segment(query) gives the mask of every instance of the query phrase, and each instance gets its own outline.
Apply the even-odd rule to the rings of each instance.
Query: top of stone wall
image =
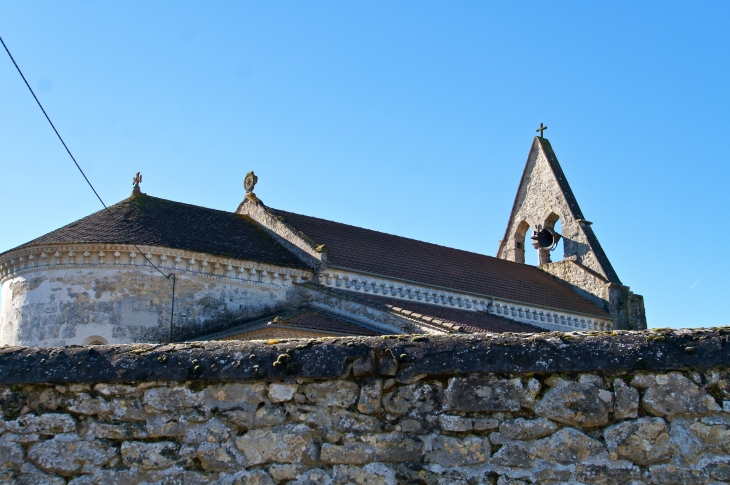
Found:
[[[483,334],[440,336],[398,336],[252,341],[223,341],[170,344],[146,344],[53,348],[7,347],[0,349],[0,384],[118,382],[186,380],[227,381],[275,380],[291,377],[331,379],[345,377],[351,372],[356,376],[375,375],[395,376],[398,381],[406,383],[425,375],[435,376],[474,373],[495,373],[592,372],[615,373],[646,370],[683,370],[730,366],[730,327],[703,329],[659,329],[637,332],[628,331],[525,334]]]

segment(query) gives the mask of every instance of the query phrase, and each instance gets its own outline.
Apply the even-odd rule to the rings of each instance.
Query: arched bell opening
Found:
[[[513,253],[514,251],[514,261],[519,263],[536,265],[536,257],[532,248],[530,237],[533,231],[531,229],[530,224],[523,220],[516,228],[513,240],[514,244]]]
[[[545,220],[542,228],[538,231],[533,231],[532,239],[534,247],[538,250],[538,265],[546,264],[553,261],[553,254],[557,254],[557,260],[563,259],[562,234],[562,225],[560,221],[560,217],[555,213],[551,213]]]
[[[552,252],[552,261],[558,261],[564,259],[564,244],[563,237],[560,237],[557,244]],[[563,232],[562,227],[562,223],[559,218],[555,223],[553,228],[554,232],[562,236]]]

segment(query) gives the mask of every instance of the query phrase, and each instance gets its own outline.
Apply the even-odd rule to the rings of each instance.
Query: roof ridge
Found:
[[[179,249],[242,260],[246,260],[303,270],[307,266],[253,221],[242,214],[146,195],[137,195],[122,200],[104,209],[99,210],[6,251],[1,256],[13,251],[45,245],[86,244],[134,244]]]
[[[486,254],[430,242],[405,236],[390,233],[364,227],[312,216],[278,209],[267,208],[276,213],[281,212],[294,215],[299,217],[303,217],[354,228],[375,233],[398,238],[423,244],[470,254],[484,257],[502,262],[515,264],[521,266],[525,265],[493,256]],[[300,233],[304,234],[301,230],[285,219],[283,222],[295,229]],[[307,236],[308,239],[312,240],[312,238]]]

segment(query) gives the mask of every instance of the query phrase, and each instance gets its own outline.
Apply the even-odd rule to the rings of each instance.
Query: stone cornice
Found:
[[[516,321],[533,325],[548,330],[568,331],[577,330],[596,330],[601,331],[613,329],[613,319],[553,308],[484,295],[478,295],[451,289],[432,286],[376,275],[367,274],[347,269],[331,266],[319,273],[319,283],[325,286],[365,294],[379,295],[398,299],[420,301],[434,305],[478,312],[489,312]]]
[[[166,273],[173,271],[177,274],[185,274],[198,277],[227,279],[242,283],[277,287],[290,285],[294,282],[301,282],[312,278],[313,272],[230,258],[185,250],[143,245],[113,244],[77,243],[78,244],[46,245],[22,248],[5,253],[0,259],[0,283],[11,277],[32,272],[63,269],[88,268],[128,269],[134,267],[155,271],[148,259]]]
[[[479,334],[451,336],[400,336],[254,341],[222,341],[156,345],[148,344],[54,348],[0,347],[0,384],[169,381],[201,380],[212,381],[252,381],[292,377],[315,378],[340,378],[349,375],[354,361],[388,362],[389,375],[397,370],[397,379],[402,382],[419,375],[434,376],[481,373],[531,373],[544,372],[567,373],[597,372],[607,375],[638,371],[696,370],[727,366],[730,361],[730,327],[722,328],[639,331],[551,333],[535,334]],[[294,365],[276,368],[272,365],[284,353]],[[371,364],[373,373],[384,366]]]

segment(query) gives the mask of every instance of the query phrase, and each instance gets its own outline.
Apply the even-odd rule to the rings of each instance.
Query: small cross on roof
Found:
[[[543,137],[543,133],[548,127],[543,125],[543,123],[540,123],[540,127],[535,131],[538,132],[539,132],[539,136],[542,138]]]

